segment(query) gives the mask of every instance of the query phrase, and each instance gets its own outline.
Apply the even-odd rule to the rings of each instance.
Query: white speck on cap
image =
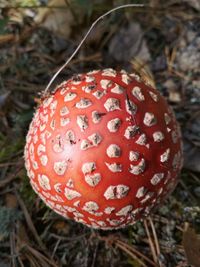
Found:
[[[166,113],[164,113],[164,119],[167,126],[171,121],[171,120],[170,116]]]
[[[126,111],[131,115],[135,115],[137,111],[137,107],[131,100],[127,100],[126,98],[125,103],[126,107]]]
[[[111,158],[115,158],[120,157],[121,153],[121,150],[119,146],[115,144],[111,144],[111,146],[110,144],[106,151],[107,155]]]
[[[96,168],[96,166],[95,162],[87,162],[83,164],[82,167],[82,171],[85,175],[86,174],[93,172]]]
[[[142,187],[141,187],[137,190],[136,197],[137,198],[141,198],[146,194],[147,190],[143,185]]]
[[[91,143],[87,140],[85,139],[81,141],[81,147],[80,145],[81,150],[86,150],[92,147]]]
[[[108,98],[104,104],[105,109],[109,112],[110,111],[120,110],[120,107],[119,100],[115,98]]]
[[[83,210],[88,212],[89,213],[94,214],[99,208],[98,204],[97,203],[93,201],[88,201],[90,202],[86,202],[83,207]]]
[[[61,116],[65,116],[65,115],[69,114],[69,111],[67,107],[65,106],[63,106],[60,110],[60,114]]]
[[[97,111],[93,111],[92,114],[92,120],[94,124],[95,122],[95,124],[100,122],[101,118],[101,116],[99,112]]]
[[[40,160],[42,165],[45,166],[47,165],[48,161],[48,157],[46,155],[42,155],[41,157],[40,155]]]
[[[77,118],[77,123],[81,130],[82,131],[83,131],[88,128],[88,119],[86,115],[78,115]]]
[[[78,102],[77,102],[75,106],[79,109],[84,109],[92,105],[92,103],[89,99],[85,98],[83,98]]]
[[[130,151],[129,154],[129,160],[132,161],[137,161],[139,158],[139,152],[134,151]]]
[[[118,84],[114,84],[116,85],[111,89],[111,92],[116,94],[120,94],[124,93],[124,89],[120,86]]]
[[[100,84],[103,89],[107,89],[112,85],[112,81],[111,80],[103,79],[100,81]]]
[[[66,161],[58,161],[60,162],[55,162],[54,165],[54,171],[55,171],[57,175],[64,175],[65,172],[67,168],[67,164]]]
[[[131,164],[130,167],[130,171],[129,169],[130,173],[131,173],[135,175],[138,175],[144,172],[145,168],[145,161],[143,157],[138,164],[138,165],[135,166]]]
[[[97,146],[101,143],[102,139],[101,135],[97,133],[95,133],[91,135],[87,138],[91,141],[91,142],[93,146]]]
[[[110,132],[117,132],[121,124],[121,120],[118,118],[116,118],[111,120],[107,123],[107,127]]]
[[[70,119],[68,118],[61,118],[60,121],[60,125],[62,126],[66,126],[68,123],[69,125]]]
[[[69,92],[65,95],[64,99],[64,103],[65,102],[71,101],[77,97],[77,94],[73,92]]]
[[[136,99],[140,101],[144,101],[145,99],[145,98],[140,87],[136,86],[132,89],[132,93],[135,98],[136,96]]]
[[[102,72],[102,76],[107,76],[116,77],[117,74],[115,70],[111,68],[106,68],[108,69],[104,69]]]
[[[97,90],[93,93],[92,93],[97,99],[101,99],[105,93],[104,91]]]
[[[126,84],[128,85],[130,83],[131,79],[128,75],[129,74],[125,73],[123,74],[122,75],[122,81]]]
[[[109,186],[106,191],[105,190],[104,196],[107,200],[110,199],[120,199],[125,197],[128,193],[130,189],[128,186],[121,184],[114,186]]]
[[[167,149],[166,150],[160,157],[160,161],[163,162],[167,162],[169,159],[170,153],[170,149],[169,148]]]
[[[149,112],[146,112],[144,118],[143,122],[145,125],[149,127],[155,125],[157,122],[156,118],[154,114]]]
[[[75,190],[67,188],[65,188],[65,195],[68,200],[73,200],[73,199],[81,196],[81,194]]]
[[[95,81],[95,77],[93,76],[85,76],[85,80],[87,83]]]
[[[139,145],[146,145],[147,139],[146,134],[141,134],[138,139],[137,139],[135,143]]]
[[[158,102],[158,99],[159,101],[158,95],[151,91],[149,91],[149,94],[154,101],[157,102]]]
[[[164,140],[164,135],[161,131],[157,131],[153,133],[153,138],[155,142],[162,142],[160,141]]]
[[[111,214],[115,209],[115,207],[107,207],[104,209],[104,213],[109,214]]]
[[[128,205],[119,210],[116,214],[118,216],[127,216],[129,212],[132,212],[130,211],[134,208],[133,207],[132,205]]]
[[[50,182],[48,177],[47,176],[43,174],[39,174],[38,176],[38,180],[39,184],[42,188],[44,190],[51,190]]]
[[[95,186],[100,182],[101,178],[101,174],[100,173],[96,173],[94,174],[86,174],[85,176],[85,180],[87,184],[93,187]]]
[[[122,165],[118,163],[105,163],[108,168],[110,171],[115,173],[116,172],[122,172]]]
[[[136,134],[138,130],[138,127],[135,125],[131,126],[129,126],[126,128],[124,136],[128,139],[129,139],[133,138]]]
[[[156,173],[156,175],[155,173],[151,179],[151,184],[153,185],[157,185],[164,177],[164,173]]]

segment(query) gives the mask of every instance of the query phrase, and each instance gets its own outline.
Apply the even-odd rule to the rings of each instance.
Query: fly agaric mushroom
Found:
[[[135,74],[129,74],[124,71],[116,71],[112,69],[105,69],[92,71],[85,74],[77,75],[59,85],[52,94],[44,99],[36,111],[27,136],[25,150],[25,162],[30,182],[34,190],[46,204],[56,212],[67,218],[71,218],[93,228],[108,229],[117,229],[133,223],[137,220],[149,214],[151,210],[159,204],[175,187],[177,183],[177,177],[182,164],[182,154],[180,134],[179,128],[173,113],[163,97],[157,91]]]

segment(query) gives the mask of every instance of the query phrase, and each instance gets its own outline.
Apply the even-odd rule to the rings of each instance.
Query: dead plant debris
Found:
[[[115,5],[128,3],[124,0],[118,1],[97,0],[93,1],[75,0],[71,1],[57,0],[18,0],[14,1],[1,1],[0,8],[0,162],[0,267],[68,267],[96,267],[130,267],[179,267],[200,266],[199,234],[200,230],[200,133],[200,41],[199,32],[200,22],[198,1],[163,1],[143,1],[148,5],[143,8],[125,9],[112,14],[98,25],[97,30],[93,31],[89,39],[75,58],[56,80],[55,85],[73,74],[105,67],[124,68],[129,71],[142,71],[142,77],[151,76],[152,83],[160,90],[172,107],[181,126],[185,156],[184,168],[181,173],[180,182],[174,193],[148,218],[120,231],[99,231],[90,229],[82,225],[62,218],[50,210],[40,201],[31,188],[24,168],[23,151],[27,129],[34,111],[35,101],[52,76],[71,54],[95,18]]]

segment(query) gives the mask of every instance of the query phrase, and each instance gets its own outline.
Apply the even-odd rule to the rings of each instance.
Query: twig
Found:
[[[16,267],[16,260],[15,256],[16,258],[15,245],[14,235],[13,231],[11,231],[10,236],[10,245],[11,255],[12,267]]]
[[[151,265],[156,267],[157,265],[151,260],[146,256],[140,252],[140,251],[135,248],[133,247],[135,246],[131,246],[127,244],[120,240],[117,240],[116,243],[118,243],[122,245],[131,251],[138,256],[144,260],[148,263],[151,264]]]
[[[158,256],[160,253],[160,249],[158,240],[154,224],[150,216],[149,215],[148,220],[149,220],[152,231],[154,237],[156,249]]]
[[[87,236],[89,234],[86,233],[78,236],[66,237],[60,236],[56,234],[52,233],[51,232],[49,236],[52,237],[57,238],[55,239],[60,239],[62,241],[68,241],[72,242],[80,239]]]
[[[147,265],[134,254],[128,249],[124,246],[118,243],[117,246],[120,248],[129,255],[135,260],[137,260],[140,265],[144,267],[149,267]]]
[[[157,257],[156,252],[153,241],[152,240],[148,226],[146,218],[144,221],[144,225],[145,229],[148,239],[148,240],[150,247],[154,262],[157,263]]]
[[[162,263],[160,261],[159,257],[161,252],[160,251],[159,241],[158,240],[157,235],[153,221],[149,215],[148,221],[149,220],[153,235],[155,243],[155,246],[157,254],[157,259],[160,267],[162,267]]]
[[[57,250],[58,247],[61,241],[61,239],[58,239],[54,247],[51,257],[53,259]]]
[[[90,33],[99,21],[100,21],[108,15],[115,11],[119,10],[120,9],[132,7],[143,7],[146,5],[142,4],[125,4],[127,5],[122,5],[114,8],[105,13],[99,17],[94,21],[89,29],[79,44],[75,50],[65,63],[61,66],[57,72],[55,73],[50,81],[44,91],[44,94],[46,94],[51,85],[60,72],[65,68],[72,59],[77,53],[89,35]]]
[[[195,181],[196,182],[200,185],[200,180],[194,173],[190,172],[189,173],[191,176]]]
[[[97,254],[99,243],[98,239],[97,241],[94,252],[92,262],[91,267],[95,267],[95,265]]]
[[[18,261],[20,265],[20,267],[25,267],[20,257],[18,257]]]

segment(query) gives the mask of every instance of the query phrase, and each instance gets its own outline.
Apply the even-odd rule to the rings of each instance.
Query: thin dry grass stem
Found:
[[[124,242],[120,240],[118,240],[117,239],[116,244],[120,244],[120,245],[125,247],[136,255],[141,258],[149,264],[151,264],[151,265],[156,267],[157,265],[150,259],[138,250],[133,246],[131,246]]]
[[[143,267],[148,267],[148,265],[147,265],[141,260],[133,253],[128,249],[124,246],[120,244],[116,244],[118,245],[116,246],[125,252],[135,260],[138,261],[139,264]]]
[[[59,245],[61,241],[61,239],[58,239],[54,247],[51,257],[53,259],[57,250]]]
[[[80,235],[79,235],[72,237],[65,237],[58,235],[54,233],[50,233],[50,237],[57,238],[55,239],[60,239],[62,241],[67,241],[72,242],[83,238],[87,236],[88,235],[87,233]]]
[[[53,260],[46,257],[38,251],[31,247],[32,246],[27,245],[27,249],[32,253],[32,255],[39,259],[44,265],[41,266],[43,267],[45,266],[50,267],[48,266],[58,267],[58,265],[51,261]]]
[[[47,257],[43,255],[43,254],[32,247],[26,243],[23,242],[20,247],[20,254],[24,255],[29,261],[32,265],[30,266],[37,267],[58,267],[58,266],[48,255]]]
[[[160,254],[160,250],[159,241],[158,240],[156,231],[153,221],[149,215],[148,220],[149,220],[153,235],[155,243],[156,249],[158,256]]]
[[[95,267],[95,265],[97,257],[97,253],[99,245],[99,242],[97,242],[95,248],[93,255],[93,257],[91,267]]]
[[[186,81],[190,81],[191,79],[191,78],[185,75],[185,74],[173,69],[171,69],[171,73],[180,78]]]
[[[177,47],[173,47],[172,52],[170,53],[168,45],[165,50],[166,58],[167,60],[168,72],[171,73],[173,69],[176,56],[177,51]]]
[[[151,251],[154,262],[156,263],[158,262],[157,257],[156,251],[154,245],[153,241],[152,240],[151,236],[147,222],[146,218],[143,222],[144,224],[145,229],[148,239],[148,241]]]
[[[46,87],[44,91],[44,93],[45,95],[48,91],[53,82],[59,74],[69,63],[72,60],[79,50],[89,35],[98,22],[100,21],[113,12],[114,12],[121,9],[128,8],[143,7],[146,5],[142,4],[127,4],[123,5],[116,7],[112,9],[100,16],[94,21],[89,29],[77,47],[70,57],[68,59],[59,69],[53,76]]]
[[[160,261],[159,257],[161,253],[160,248],[159,242],[156,231],[153,220],[152,219],[150,215],[148,218],[151,228],[153,235],[155,246],[156,249],[158,262],[160,267],[163,267],[163,265]]]
[[[19,255],[18,257],[18,261],[20,265],[20,267],[25,267]]]
[[[191,176],[195,181],[196,182],[200,185],[200,178],[197,177],[194,173],[190,172],[189,173]]]
[[[11,258],[11,265],[12,267],[16,267],[16,255],[15,240],[13,230],[10,234],[10,244]]]

